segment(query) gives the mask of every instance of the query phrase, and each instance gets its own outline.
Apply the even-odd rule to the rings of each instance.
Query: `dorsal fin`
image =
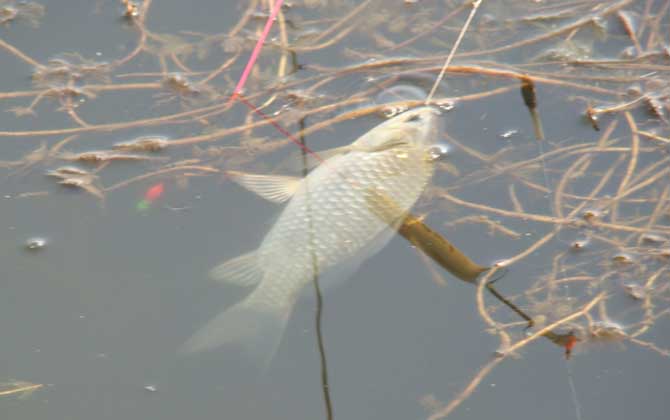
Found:
[[[306,169],[310,170],[320,165],[325,161],[335,156],[347,153],[352,150],[350,145],[339,147],[317,151],[312,154],[311,153],[304,156],[302,150],[291,154],[281,165],[283,167],[289,170],[302,170]]]
[[[303,178],[287,176],[269,175],[252,174],[235,171],[228,171],[227,174],[231,179],[240,185],[262,197],[273,202],[280,203],[289,200],[297,190]]]

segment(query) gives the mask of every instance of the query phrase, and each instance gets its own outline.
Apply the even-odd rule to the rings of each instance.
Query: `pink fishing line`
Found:
[[[307,153],[315,157],[319,162],[323,163],[323,159],[315,152],[309,148],[298,139],[280,125],[275,121],[257,108],[243,97],[242,96],[238,99],[245,104],[257,114],[267,121],[273,126],[281,133]]]
[[[277,0],[266,23],[262,33],[254,48],[247,64],[229,101],[230,102],[235,100],[244,86],[252,68],[258,57],[275,19],[277,16],[283,3],[283,0]]]
[[[239,94],[244,86],[252,68],[258,57],[275,19],[276,19],[284,0],[277,0],[274,5],[270,16],[269,16],[262,33],[254,48],[247,64],[230,98],[229,103],[239,98]],[[267,116],[244,98],[240,98],[241,101],[256,113],[266,120],[289,139],[308,153],[314,156],[321,163],[323,159],[297,139],[272,119]]]

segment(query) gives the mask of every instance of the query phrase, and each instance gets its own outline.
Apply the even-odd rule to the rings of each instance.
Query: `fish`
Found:
[[[348,145],[319,153],[323,161],[304,177],[255,174],[232,171],[226,173],[233,181],[271,202],[287,204],[257,249],[212,268],[210,275],[214,280],[254,289],[243,299],[221,312],[193,335],[180,349],[187,353],[206,351],[230,344],[241,345],[247,356],[268,366],[278,348],[293,307],[305,286],[324,273],[336,272],[338,267],[356,266],[382,249],[390,239],[430,182],[434,171],[435,163],[429,152],[431,146],[437,143],[441,135],[440,111],[427,106],[402,113],[377,125]],[[373,201],[380,196],[394,203],[395,214],[379,216]]]

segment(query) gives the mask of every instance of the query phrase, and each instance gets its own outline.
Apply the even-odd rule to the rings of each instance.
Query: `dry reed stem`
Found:
[[[28,384],[24,385],[20,385],[14,388],[0,391],[0,396],[6,396],[18,394],[30,393],[35,391],[41,388],[45,385],[43,384]]]
[[[464,389],[450,401],[448,405],[432,414],[428,418],[428,420],[437,420],[445,418],[451,414],[460,404],[473,394],[483,379],[499,364],[505,359],[497,357],[491,360],[484,365],[479,370]]]

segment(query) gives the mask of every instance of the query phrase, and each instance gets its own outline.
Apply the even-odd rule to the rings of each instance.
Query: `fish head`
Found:
[[[428,147],[439,141],[442,129],[441,124],[440,113],[436,108],[426,106],[408,111],[394,117],[380,124],[362,136],[352,144],[353,149],[374,152],[386,150],[400,146],[409,146]]]

